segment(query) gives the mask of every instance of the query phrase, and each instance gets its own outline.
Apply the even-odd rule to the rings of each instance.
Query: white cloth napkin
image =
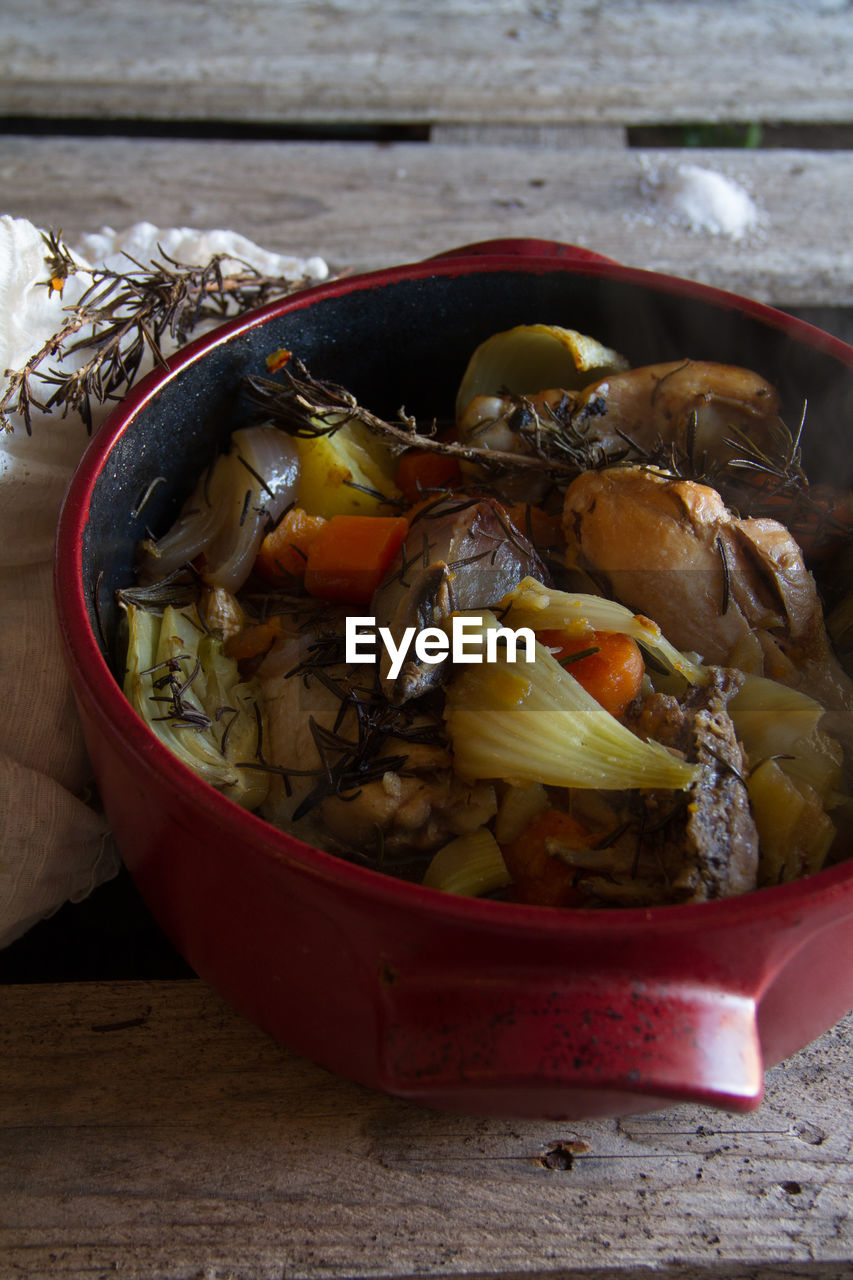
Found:
[[[55,526],[65,488],[89,436],[77,416],[34,412],[30,436],[18,415],[10,415],[14,430],[0,434],[0,816],[0,948],[68,901],[79,901],[118,870],[117,854],[91,788],[89,766],[59,646],[52,592],[52,561]],[[5,388],[5,371],[19,369],[62,325],[66,308],[74,304],[92,280],[84,271],[68,278],[61,296],[47,288],[46,248],[40,230],[27,221],[0,216],[0,383]],[[329,272],[324,261],[271,254],[234,232],[155,227],[142,222],[121,233],[106,227],[69,247],[82,267],[133,268],[128,256],[145,265],[165,255],[184,265],[204,265],[216,254],[230,255],[268,275],[295,281],[323,279]],[[96,407],[95,428],[111,406]]]

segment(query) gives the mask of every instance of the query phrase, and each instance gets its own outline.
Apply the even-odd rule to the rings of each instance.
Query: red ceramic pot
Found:
[[[158,922],[198,974],[240,1011],[293,1050],[352,1080],[430,1105],[474,1112],[555,1119],[636,1112],[683,1100],[748,1110],[761,1099],[764,1070],[824,1031],[853,1006],[853,861],[805,880],[734,899],[677,907],[584,912],[454,898],[345,862],[274,829],[197,780],[156,741],[125,701],[110,668],[114,589],[131,581],[133,547],[149,527],[163,531],[216,446],[242,419],[241,376],[264,371],[264,354],[285,346],[305,359],[316,376],[341,382],[378,413],[447,416],[468,355],[490,333],[519,323],[554,322],[589,332],[639,364],[688,356],[750,365],[779,385],[789,422],[809,403],[811,470],[851,485],[849,425],[853,403],[853,349],[768,307],[692,283],[627,268],[569,246],[513,240],[472,247],[431,261],[327,283],[247,315],[196,341],[135,387],[94,438],[70,487],[57,535],[56,582],[59,618],[73,686],[104,805],[125,861]],[[140,495],[161,475],[143,514],[134,516]]]

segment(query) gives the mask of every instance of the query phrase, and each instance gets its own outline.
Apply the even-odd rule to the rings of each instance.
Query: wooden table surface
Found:
[[[324,256],[334,271],[379,267],[488,237],[532,235],[582,244],[629,263],[736,289],[850,334],[853,284],[849,205],[853,185],[853,17],[842,1],[574,2],[305,3],[94,0],[7,0],[0,15],[0,209],[67,235],[136,222],[236,229],[271,250]],[[57,964],[23,939],[27,963],[0,991],[0,1277],[227,1279],[346,1276],[587,1277],[837,1278],[853,1276],[850,1155],[853,1144],[853,1019],[769,1072],[763,1106],[743,1117],[686,1105],[640,1117],[559,1124],[482,1119],[429,1112],[344,1082],[282,1050],[227,1009],[200,981],[98,969],[98,981],[57,980]],[[698,165],[740,185],[760,212],[759,226],[742,238],[674,217],[669,196],[683,165]]]
[[[0,1276],[161,1276],[176,1280],[351,1276],[576,1276],[599,1280],[655,1274],[680,1280],[772,1277],[849,1278],[853,1245],[850,1162],[853,1056],[850,1019],[768,1075],[766,1098],[758,1112],[742,1117],[691,1106],[631,1118],[565,1123],[481,1119],[436,1113],[365,1091],[285,1052],[233,1014],[200,982],[80,984],[0,988]]]

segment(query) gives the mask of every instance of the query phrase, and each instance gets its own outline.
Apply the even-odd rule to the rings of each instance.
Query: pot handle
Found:
[[[535,238],[515,238],[509,237],[476,242],[430,256],[426,261],[438,262],[450,259],[476,257],[501,257],[558,259],[565,262],[576,262],[580,264],[599,263],[613,264],[615,260],[589,249],[567,243]]]
[[[382,1085],[388,1092],[430,1105],[472,1111],[503,1096],[518,1115],[571,1118],[640,1110],[672,1102],[692,1102],[748,1112],[760,1103],[763,1092],[763,1067],[754,1000],[744,995],[676,983],[581,978],[574,984],[543,985],[541,979],[488,983],[463,976],[457,979],[407,981],[401,976],[385,986],[380,1048]]]

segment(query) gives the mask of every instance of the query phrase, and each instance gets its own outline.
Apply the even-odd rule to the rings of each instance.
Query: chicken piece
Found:
[[[623,453],[628,445],[635,445],[634,455],[642,457],[662,443],[675,446],[696,460],[706,456],[724,464],[738,449],[730,442],[737,432],[745,434],[772,455],[784,446],[788,434],[779,419],[779,397],[774,387],[750,369],[725,364],[687,359],[673,362],[650,365],[610,374],[590,385],[576,396],[571,418],[572,426],[589,440],[595,440],[606,454]]]
[[[548,575],[531,543],[514,527],[501,505],[492,499],[468,499],[456,496],[430,504],[412,520],[409,534],[395,564],[372,598],[371,611],[378,627],[388,627],[397,646],[409,626],[417,632],[447,620],[454,611],[493,607],[527,575],[547,581]],[[395,679],[389,676],[390,659],[386,649],[379,662],[382,686],[390,700],[399,705],[440,685],[446,678],[450,662],[424,663],[411,652]]]
[[[328,830],[344,850],[375,850],[379,838],[384,849],[393,854],[407,851],[430,852],[456,836],[469,833],[486,824],[497,812],[497,800],[494,786],[484,782],[465,784],[448,768],[411,771],[414,763],[411,757],[406,761],[405,772],[388,771],[379,779],[366,783],[352,798],[330,797],[322,802],[322,818]]]
[[[830,649],[816,586],[797,545],[784,526],[770,519],[737,519],[714,489],[646,468],[628,467],[583,473],[568,488],[563,511],[568,563],[590,574],[611,595],[633,610],[651,617],[676,647],[700,654],[705,662],[767,675],[813,696],[826,707],[848,714],[853,708],[853,688]]]
[[[367,770],[362,781],[344,744],[366,743],[365,727],[347,693],[357,687],[363,713],[374,678],[373,668],[348,667],[335,659],[335,626],[320,633],[308,631],[281,639],[263,661],[258,674],[264,698],[268,725],[264,756],[277,769],[262,813],[271,823],[317,846],[341,852],[375,854],[378,842],[390,853],[433,850],[454,836],[467,833],[490,820],[498,809],[495,789],[491,783],[465,784],[453,773],[451,752],[440,725],[425,712],[382,705],[381,696],[371,699],[367,716],[379,725],[360,761]],[[329,787],[329,769],[336,783]]]

